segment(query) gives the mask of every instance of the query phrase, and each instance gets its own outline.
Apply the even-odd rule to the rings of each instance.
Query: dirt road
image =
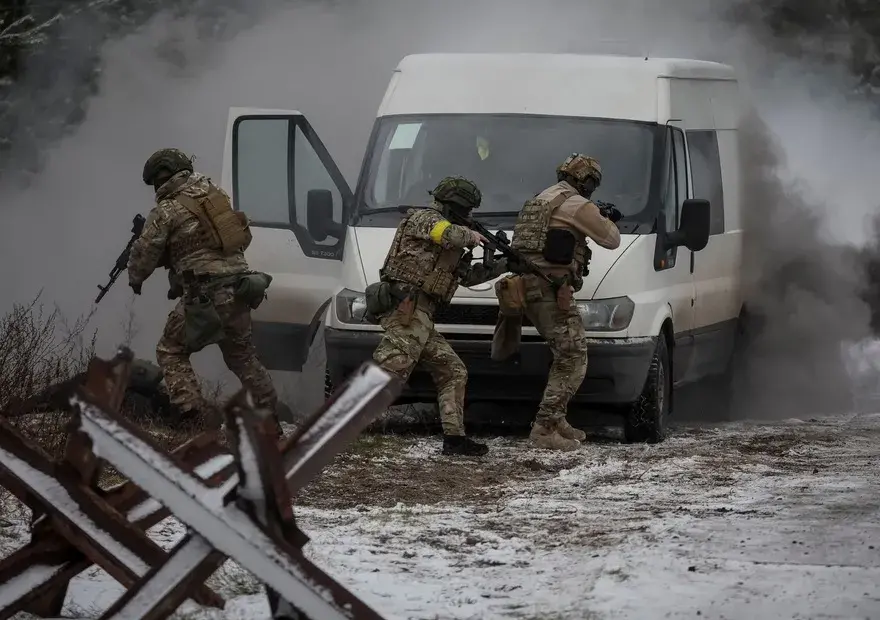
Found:
[[[770,425],[742,424],[679,430],[662,445],[632,446],[595,439],[572,454],[547,454],[530,449],[521,438],[492,439],[490,457],[464,460],[439,456],[437,438],[365,436],[298,499],[297,518],[314,542],[307,547],[311,556],[389,618],[714,618],[880,618],[880,414],[809,421],[793,420]],[[224,615],[192,608],[180,618],[264,618],[265,608],[256,584],[232,565],[214,579],[231,600]],[[69,610],[90,617],[119,593],[117,587],[97,572],[79,580],[68,601]],[[158,540],[169,545],[182,534],[173,521],[158,527]]]

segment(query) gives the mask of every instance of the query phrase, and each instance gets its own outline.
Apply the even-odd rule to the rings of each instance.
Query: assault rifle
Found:
[[[131,249],[133,244],[140,236],[143,230],[146,220],[142,215],[138,214],[133,218],[133,223],[131,231],[132,235],[125,248],[117,259],[115,264],[109,275],[109,281],[105,286],[97,285],[101,291],[95,300],[95,304],[98,304],[118,278],[121,273],[126,269]]]
[[[458,213],[454,209],[450,209],[448,213],[444,214],[451,222],[468,228],[482,235],[487,241],[487,246],[484,246],[484,262],[490,265],[496,260],[495,253],[498,252],[502,257],[507,258],[509,263],[514,263],[525,273],[536,275],[554,287],[561,283],[539,269],[521,253],[511,247],[505,232],[501,230],[494,234],[478,221],[465,217]]]

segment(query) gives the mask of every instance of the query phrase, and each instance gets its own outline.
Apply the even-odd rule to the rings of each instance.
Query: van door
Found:
[[[245,255],[252,270],[268,273],[273,277],[266,299],[254,313],[254,342],[261,360],[271,370],[300,371],[306,359],[311,341],[329,302],[340,286],[348,219],[353,205],[353,193],[307,119],[297,111],[231,108],[229,113],[221,185],[232,197],[234,208],[247,214],[251,221],[253,240]]]
[[[693,253],[684,247],[676,247],[661,253],[659,246],[654,266],[658,276],[658,284],[666,290],[665,294],[671,307],[675,340],[673,359],[673,381],[677,383],[687,376],[693,354],[693,338],[695,293],[693,269]],[[658,244],[662,244],[666,232],[671,232],[679,228],[682,204],[691,194],[690,171],[685,134],[680,121],[670,121],[667,125],[667,156],[669,176],[667,181],[662,213],[657,225],[664,228],[658,236]]]

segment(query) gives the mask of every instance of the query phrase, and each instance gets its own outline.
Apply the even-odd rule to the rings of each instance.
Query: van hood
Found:
[[[379,279],[379,270],[382,266],[395,234],[395,228],[357,227],[353,230],[367,284],[375,282]],[[621,235],[621,244],[616,250],[609,250],[592,245],[593,253],[590,265],[590,274],[584,281],[583,289],[576,296],[581,299],[592,299],[598,287],[605,275],[614,263],[636,239],[639,235]],[[455,298],[479,299],[484,298],[495,298],[494,281],[470,287],[459,287]],[[478,248],[474,253],[476,257],[483,256]],[[506,230],[508,237],[512,237],[512,230]]]

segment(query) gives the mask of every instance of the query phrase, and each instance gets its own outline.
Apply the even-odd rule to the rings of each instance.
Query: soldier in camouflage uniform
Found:
[[[550,346],[554,358],[544,393],[530,436],[538,447],[562,450],[575,449],[585,438],[585,433],[572,427],[566,419],[568,403],[585,378],[587,367],[587,348],[584,325],[571,295],[583,286],[583,273],[589,258],[588,237],[606,249],[616,249],[620,243],[620,233],[615,223],[603,216],[590,198],[602,179],[601,167],[595,159],[574,153],[557,168],[558,182],[525,203],[515,224],[511,247],[517,250],[560,285],[555,287],[536,275],[524,274],[525,314]]]
[[[442,454],[484,455],[489,447],[465,436],[463,409],[467,376],[466,367],[442,335],[434,329],[433,316],[438,307],[449,302],[460,285],[469,286],[495,279],[508,270],[506,260],[498,260],[491,269],[480,263],[472,265],[461,260],[465,251],[486,241],[482,235],[464,226],[452,224],[445,215],[454,209],[466,216],[481,203],[481,192],[472,182],[461,177],[448,177],[441,180],[431,193],[434,202],[429,209],[411,209],[400,223],[380,274],[380,281],[386,284],[386,302],[368,300],[368,305],[377,305],[382,309],[376,314],[385,333],[372,357],[381,367],[406,381],[417,364],[421,364],[430,372],[437,389],[443,432]],[[370,285],[367,295],[380,296],[375,285]]]
[[[139,295],[143,283],[160,265],[168,268],[172,288],[168,298],[182,297],[169,315],[156,351],[157,361],[163,373],[171,402],[182,419],[188,420],[208,411],[189,358],[191,354],[212,343],[218,344],[226,364],[250,393],[257,406],[276,412],[277,395],[268,372],[258,360],[251,339],[251,309],[260,304],[271,277],[250,271],[243,253],[252,239],[245,214],[233,211],[228,195],[202,174],[194,172],[191,159],[177,149],[162,149],[153,154],[144,165],[143,182],[154,187],[157,205],[149,212],[143,232],[132,247],[127,267],[130,287]]]

